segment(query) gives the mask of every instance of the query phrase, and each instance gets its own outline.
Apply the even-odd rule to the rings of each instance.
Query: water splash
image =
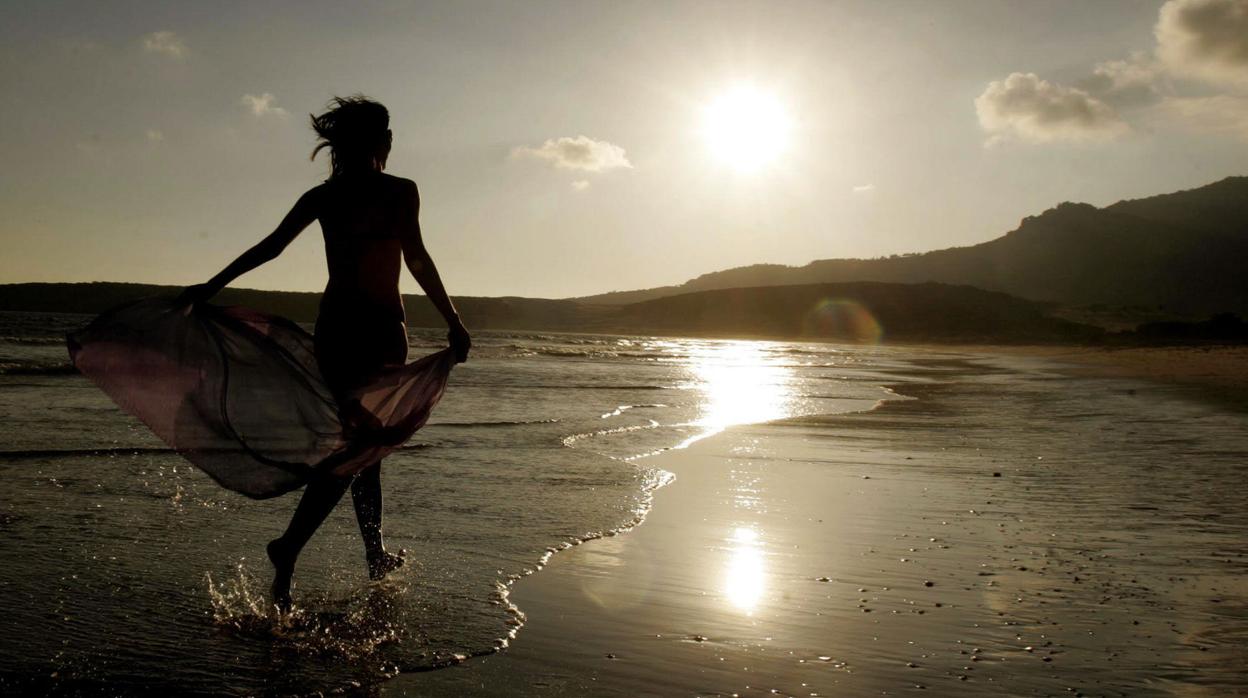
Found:
[[[400,597],[408,593],[410,585],[397,573],[382,582],[368,584],[343,596],[329,595],[314,596],[288,612],[282,613],[270,602],[264,584],[249,573],[244,562],[236,566],[234,576],[216,583],[209,572],[205,574],[214,623],[223,630],[254,639],[269,639],[276,649],[307,656],[348,660],[359,666],[366,666],[385,646],[402,642],[411,632],[406,630],[400,610]],[[395,675],[400,668],[382,662],[377,669],[379,678]]]

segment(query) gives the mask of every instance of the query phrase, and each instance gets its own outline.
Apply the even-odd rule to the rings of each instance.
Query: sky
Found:
[[[405,2],[21,3],[8,8],[0,32],[0,212],[0,282],[105,280],[185,285],[204,281],[273,229],[300,194],[328,176],[328,159],[308,160],[315,140],[307,119],[334,95],[365,93],[389,106],[395,142],[387,170],[419,183],[425,240],[452,295],[565,297],[678,283],[706,272],[756,263],[804,264],[815,259],[879,256],[974,244],[1001,236],[1024,218],[1068,200],[1100,205],[1198,186],[1248,171],[1248,0],[947,1],[553,2]],[[314,224],[278,259],[236,280],[238,287],[315,291],[327,281],[319,227]]]

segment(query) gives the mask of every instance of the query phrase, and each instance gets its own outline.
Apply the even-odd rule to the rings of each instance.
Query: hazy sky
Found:
[[[814,259],[881,255],[979,243],[1064,200],[1105,203],[1192,187],[1248,170],[1248,0],[797,2],[525,2],[18,3],[8,6],[0,33],[0,211],[0,282],[105,280],[187,284],[205,280],[273,228],[301,192],[326,177],[328,162],[307,160],[314,141],[306,118],[335,94],[364,92],[389,106],[396,140],[388,170],[419,182],[426,240],[453,295],[569,296],[682,282],[701,273],[758,262],[802,264]],[[764,147],[771,161],[743,170],[704,137],[711,124],[707,106],[745,87],[783,114],[746,123],[742,147]],[[242,287],[319,291],[326,278],[319,228],[315,224],[278,260],[236,281]]]

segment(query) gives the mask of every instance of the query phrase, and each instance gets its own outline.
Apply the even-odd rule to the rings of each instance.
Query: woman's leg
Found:
[[[268,555],[275,568],[275,575],[271,590],[275,604],[284,611],[291,606],[290,587],[296,561],[303,548],[340,500],[350,483],[350,479],[324,476],[313,480],[307,485],[294,514],[284,534],[267,545]]]
[[[354,508],[368,559],[380,558],[384,550],[381,528],[382,508],[382,498],[380,484],[380,460],[359,472],[352,481],[351,486]]]
[[[385,552],[381,528],[382,516],[382,498],[380,478],[380,460],[358,473],[351,484],[352,497],[362,538],[364,542],[370,578],[378,580],[404,563],[401,556]]]

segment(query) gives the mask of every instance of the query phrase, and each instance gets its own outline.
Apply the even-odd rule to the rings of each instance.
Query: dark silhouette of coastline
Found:
[[[623,304],[686,293],[727,288],[868,281],[903,283],[934,282],[969,285],[1036,301],[1075,305],[1133,306],[1198,320],[1223,311],[1248,315],[1248,275],[1243,272],[1244,260],[1248,260],[1248,177],[1231,177],[1196,189],[1121,202],[1100,209],[1087,204],[1063,203],[1039,215],[1025,217],[1015,231],[979,245],[873,259],[821,259],[800,267],[762,264],[709,273],[677,286],[602,294],[579,298],[581,302]]]
[[[1213,320],[1148,322],[1125,331],[1109,332],[1095,325],[1054,317],[1062,308],[969,287],[943,284],[863,283],[765,287],[696,292],[625,305],[587,304],[569,300],[519,298],[455,297],[456,307],[478,329],[495,330],[646,334],[682,336],[856,341],[852,333],[837,333],[837,326],[810,322],[813,310],[824,300],[848,300],[862,305],[881,326],[885,342],[1107,344],[1240,343],[1248,340],[1237,315],[1226,313]],[[45,283],[0,285],[0,310],[93,314],[131,299],[177,293],[178,287],[99,282],[91,283]],[[221,305],[246,305],[308,324],[315,320],[320,294],[225,288],[214,300]],[[404,295],[409,327],[437,327],[443,324],[440,314],[423,295]]]
[[[0,284],[0,310],[95,314],[129,301],[145,297],[178,294],[182,287],[162,285],[112,282],[50,283]],[[583,326],[592,314],[584,305],[573,301],[512,297],[490,298],[455,295],[455,304],[462,314],[473,319],[474,327],[517,329],[565,329]],[[225,288],[214,297],[213,303],[220,305],[244,305],[308,324],[315,322],[322,294],[318,292],[296,292]],[[406,308],[407,324],[414,327],[436,327],[446,323],[424,295],[404,294],[402,298]]]

